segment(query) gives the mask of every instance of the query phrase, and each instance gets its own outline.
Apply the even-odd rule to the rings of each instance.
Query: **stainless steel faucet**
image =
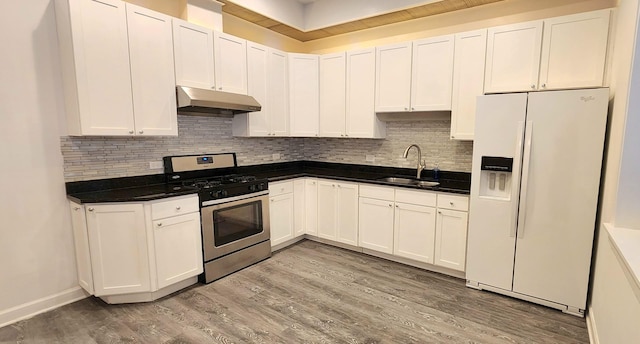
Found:
[[[407,158],[409,151],[412,147],[416,148],[418,153],[417,168],[416,178],[419,179],[421,178],[421,172],[426,168],[426,164],[424,160],[422,162],[421,151],[420,147],[416,144],[412,144],[407,147],[405,151],[404,150],[403,158]]]

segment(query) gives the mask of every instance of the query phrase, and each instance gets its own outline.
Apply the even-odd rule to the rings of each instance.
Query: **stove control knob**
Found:
[[[258,190],[263,191],[261,190],[265,190],[265,185],[264,183],[260,183],[258,186]]]
[[[210,194],[211,197],[215,199],[215,198],[219,198],[221,193],[221,191],[211,191]]]
[[[225,190],[221,190],[223,191],[218,191],[220,192],[220,196],[222,197],[226,197],[228,196],[228,192]]]
[[[248,189],[250,190],[248,191],[257,191],[258,189],[258,185],[249,185]]]

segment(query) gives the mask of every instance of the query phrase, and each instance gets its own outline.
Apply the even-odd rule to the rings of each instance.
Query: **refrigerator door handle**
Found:
[[[532,141],[533,121],[527,121],[525,135],[526,141],[524,149],[524,153],[522,173],[521,191],[520,195],[518,227],[517,232],[517,237],[521,239],[524,237],[524,232],[526,217],[526,209],[528,185]]]
[[[514,156],[515,157],[514,161],[518,164],[522,161],[522,157],[524,141],[525,122],[519,120],[517,130],[517,141],[516,150]],[[509,236],[511,237],[516,237],[516,233],[518,216],[518,202],[513,202],[514,206],[512,212],[512,217]],[[518,190],[515,186],[512,191],[512,199],[516,199],[518,194]],[[519,166],[514,166],[513,172],[520,170]],[[517,179],[517,177],[514,173],[514,178]]]

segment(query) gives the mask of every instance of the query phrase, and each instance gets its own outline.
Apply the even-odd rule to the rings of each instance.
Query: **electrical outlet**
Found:
[[[152,161],[150,162],[149,163],[149,169],[162,169],[164,168],[163,163],[162,161]]]
[[[277,153],[273,154],[272,155],[272,160],[280,160],[281,156],[281,154]]]
[[[366,155],[365,158],[366,162],[375,162],[375,156],[373,155]]]

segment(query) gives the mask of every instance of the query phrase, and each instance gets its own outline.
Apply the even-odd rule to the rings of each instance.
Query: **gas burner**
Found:
[[[231,175],[230,175],[225,177],[225,180],[230,183],[242,183],[251,182],[256,180],[256,177],[254,176]]]
[[[186,182],[187,186],[191,186],[195,187],[199,189],[207,189],[219,186],[223,183],[219,180],[196,180],[191,182]]]

